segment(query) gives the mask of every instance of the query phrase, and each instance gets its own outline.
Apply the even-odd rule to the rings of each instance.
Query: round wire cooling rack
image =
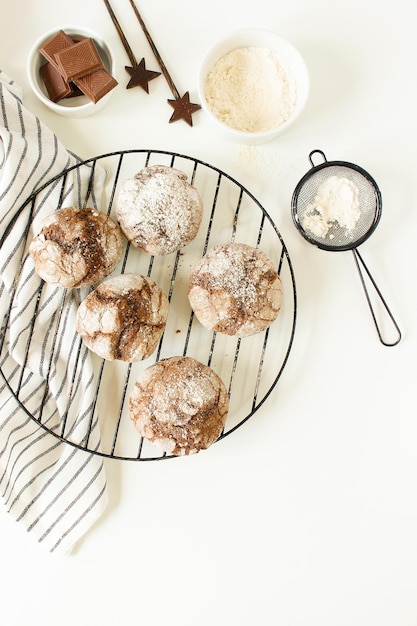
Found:
[[[50,213],[64,205],[93,206],[114,217],[119,185],[148,165],[163,164],[182,170],[201,195],[204,207],[203,219],[197,238],[180,251],[161,257],[151,256],[127,243],[122,261],[113,273],[136,272],[152,278],[168,294],[169,312],[165,331],[154,354],[144,361],[131,364],[117,361],[105,361],[86,349],[75,329],[73,311],[89,290],[66,290],[48,285],[35,275],[37,282],[36,303],[28,330],[17,335],[26,337],[24,354],[20,362],[10,364],[10,330],[17,305],[26,309],[18,295],[22,289],[17,275],[6,316],[2,323],[0,342],[0,371],[4,382],[24,412],[55,437],[77,448],[105,457],[123,460],[148,461],[172,458],[138,435],[129,419],[128,398],[138,373],[160,359],[176,355],[188,355],[212,367],[222,379],[229,393],[229,412],[225,427],[218,441],[231,434],[256,413],[275,387],[286,365],[294,339],[297,310],[296,288],[292,264],[282,236],[267,211],[247,189],[225,172],[198,159],[177,153],[158,150],[139,149],[108,153],[78,163],[42,185],[22,206],[6,229],[0,241],[0,249],[13,235],[13,229],[18,220],[25,220],[24,241],[19,244],[22,250],[19,273],[30,260],[27,253],[33,219],[40,205]],[[232,337],[209,331],[201,326],[190,308],[187,296],[189,275],[209,247],[228,241],[242,242],[262,249],[274,263],[281,277],[283,288],[283,306],[277,319],[265,332],[245,338]],[[64,341],[71,346],[57,400],[52,383],[60,361],[60,351]],[[77,190],[76,202],[69,200],[68,181],[80,181],[87,170],[87,182]],[[100,173],[105,174],[104,186],[98,195],[94,185]],[[44,318],[52,300],[56,303],[46,324]]]

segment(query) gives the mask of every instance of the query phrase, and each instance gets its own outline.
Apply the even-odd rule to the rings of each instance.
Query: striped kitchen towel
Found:
[[[107,490],[103,459],[99,454],[93,454],[52,435],[51,431],[61,435],[62,421],[65,414],[65,432],[70,434],[71,441],[82,446],[88,436],[88,448],[100,450],[100,428],[94,417],[93,368],[90,355],[73,329],[80,296],[76,290],[64,290],[58,286],[45,284],[36,274],[26,248],[38,223],[58,206],[79,205],[88,188],[92,205],[98,209],[106,175],[100,168],[91,177],[91,167],[83,165],[71,171],[63,184],[58,175],[65,169],[77,163],[77,158],[69,153],[49,129],[23,106],[21,90],[5,73],[0,71],[0,321],[0,492],[7,510],[39,543],[56,556],[66,555],[102,514],[107,504]],[[43,185],[57,177],[57,184]],[[47,427],[39,426],[37,419]]]

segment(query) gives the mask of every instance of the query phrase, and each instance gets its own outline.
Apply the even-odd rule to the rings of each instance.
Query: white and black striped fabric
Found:
[[[0,357],[0,492],[7,510],[39,542],[55,555],[65,556],[105,510],[107,502],[107,487],[102,457],[77,448],[53,436],[48,430],[59,432],[65,414],[65,427],[72,441],[82,444],[87,435],[89,448],[98,450],[100,445],[99,427],[94,417],[93,371],[90,356],[73,330],[79,295],[74,291],[43,283],[35,273],[33,263],[27,253],[28,242],[41,219],[55,209],[60,201],[62,206],[79,205],[91,173],[86,165],[76,168],[67,178],[63,192],[62,183],[48,186],[35,196],[35,203],[24,204],[34,192],[77,161],[42,122],[22,106],[22,95],[19,88],[5,73],[0,71],[0,235],[2,242],[0,250],[0,318],[2,339]],[[91,201],[98,209],[104,184],[105,172],[97,170],[90,194]],[[41,412],[45,430],[32,417],[39,418]],[[30,223],[29,237],[27,231],[28,219]]]

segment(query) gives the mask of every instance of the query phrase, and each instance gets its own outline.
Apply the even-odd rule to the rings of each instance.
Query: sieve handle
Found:
[[[313,155],[319,154],[322,158],[322,162],[325,163],[327,163],[327,159],[324,152],[323,151],[319,149],[314,149],[316,150],[311,151],[309,155],[309,160],[312,166],[312,167],[316,167],[315,163],[314,162]]]
[[[395,346],[401,341],[401,332],[398,325],[393,316],[387,304],[373,278],[363,259],[355,247],[352,251],[366,297],[373,319],[381,343],[386,346]],[[388,341],[384,340],[380,327],[378,323],[367,287],[365,281],[363,273],[361,269],[361,264],[364,269],[389,317],[396,331],[396,337],[395,341]]]

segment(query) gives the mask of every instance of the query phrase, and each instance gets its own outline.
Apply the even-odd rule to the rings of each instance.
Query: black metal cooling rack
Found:
[[[90,414],[84,418],[85,426],[80,430],[67,422],[67,415],[77,413],[74,397],[68,394],[67,407],[61,408],[58,423],[49,419],[50,412],[45,407],[50,400],[48,375],[59,355],[59,346],[63,336],[70,336],[80,355],[82,343],[74,327],[66,323],[69,300],[64,290],[59,310],[55,314],[57,318],[53,340],[48,337],[48,352],[49,366],[42,369],[48,373],[37,385],[38,404],[22,399],[21,387],[24,379],[24,365],[17,364],[12,375],[1,366],[1,376],[23,411],[55,437],[77,448],[112,459],[146,461],[170,458],[137,434],[128,415],[128,397],[138,372],[161,358],[177,355],[191,356],[211,366],[223,380],[229,392],[230,408],[225,428],[219,439],[223,439],[251,418],[268,397],[276,385],[288,360],[294,337],[297,311],[296,288],[291,260],[281,235],[268,213],[252,194],[236,180],[221,170],[198,159],[177,153],[157,150],[138,149],[109,153],[76,164],[49,181],[27,200],[6,230],[0,242],[1,248],[24,208],[31,215],[38,199],[47,202],[52,189],[61,188],[58,201],[50,209],[50,213],[65,204],[65,184],[68,176],[89,167],[89,180],[78,200],[80,206],[87,206],[93,199],[101,210],[114,217],[119,185],[144,167],[153,164],[165,164],[183,171],[202,196],[204,207],[203,221],[196,239],[181,251],[162,257],[153,257],[127,244],[124,256],[114,274],[134,271],[152,277],[167,294],[170,306],[166,329],[155,353],[143,362],[131,364],[104,361],[90,352],[89,357],[92,363],[94,396]],[[190,309],[187,297],[188,279],[193,268],[210,246],[226,241],[239,241],[263,249],[276,265],[283,284],[283,307],[276,321],[263,333],[241,339],[210,332],[199,324]],[[98,170],[105,170],[106,180],[102,199],[93,198],[94,181]],[[3,355],[7,347],[6,335],[9,320],[5,319],[2,326],[1,349]],[[98,427],[100,440],[98,445],[91,432]],[[76,380],[76,371],[67,371],[68,379]],[[29,338],[26,349],[28,354],[34,349]],[[39,298],[46,284],[40,281]],[[75,367],[80,368],[81,357],[77,357]],[[28,239],[31,216],[25,233]],[[9,317],[15,297],[12,293]],[[22,264],[28,254],[22,252]],[[84,296],[77,292],[78,302]]]

